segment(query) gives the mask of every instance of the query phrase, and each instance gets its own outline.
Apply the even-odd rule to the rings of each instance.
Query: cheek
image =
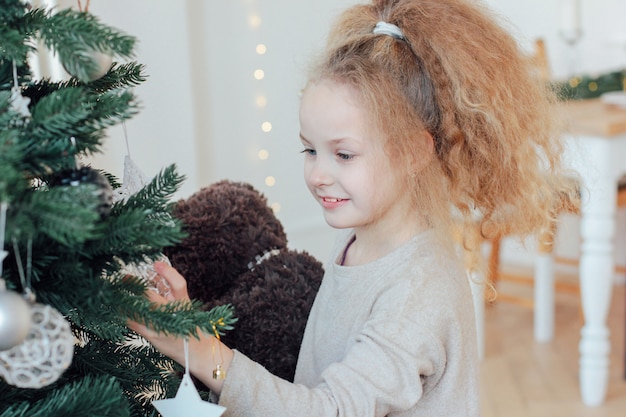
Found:
[[[371,184],[371,195],[370,200],[375,202],[377,201],[384,205],[384,202],[396,200],[398,198],[398,194],[402,194],[404,190],[400,183],[402,179],[396,175],[392,169],[387,168],[383,170],[371,172],[368,177],[369,184]]]
[[[304,179],[308,186],[309,182],[310,184],[311,170],[311,165],[312,165],[306,158],[303,163],[303,175]]]
[[[303,166],[303,177],[307,188],[313,192],[313,187],[314,189],[312,177],[313,164],[309,161],[305,160]]]

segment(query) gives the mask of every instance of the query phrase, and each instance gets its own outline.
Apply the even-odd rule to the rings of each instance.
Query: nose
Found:
[[[318,157],[311,159],[307,159],[304,166],[305,176],[305,180],[309,185],[317,188],[329,185],[333,182],[333,177],[329,168],[322,158]]]

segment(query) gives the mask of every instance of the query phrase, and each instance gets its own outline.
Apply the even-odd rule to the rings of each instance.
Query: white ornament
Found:
[[[189,374],[185,373],[176,395],[173,399],[156,400],[152,402],[153,406],[165,417],[195,416],[212,417],[220,417],[227,408],[211,403],[202,400],[197,391]]]
[[[153,261],[147,257],[144,257],[144,262],[132,264],[122,264],[120,271],[124,274],[138,277],[148,284],[150,289],[155,291],[166,299],[171,293],[171,288],[167,281],[154,271]],[[129,197],[135,194],[145,187],[149,182],[145,174],[139,168],[129,155],[125,155],[124,166],[123,185],[114,191],[114,203],[121,201],[127,201]],[[158,260],[166,263],[171,266],[169,259],[163,254]]]
[[[155,291],[166,299],[171,293],[171,288],[168,282],[154,270],[154,262],[146,256],[144,262],[135,263],[126,265],[122,264],[120,271],[125,275],[129,275],[137,277],[147,284],[149,289]],[[171,266],[169,259],[165,255],[161,255],[161,257],[157,260],[165,263]]]
[[[132,195],[133,195],[142,189],[148,182],[147,178],[145,175],[134,162],[129,155],[125,155],[124,168],[123,184],[114,191],[114,203],[121,201],[126,201]]]
[[[31,322],[31,312],[29,304],[22,295],[12,291],[7,291],[3,289],[3,285],[0,285],[0,351],[4,351],[12,348],[23,342],[28,334]]]
[[[36,303],[32,305],[31,327],[25,340],[19,345],[7,351],[0,352],[0,375],[9,384],[22,388],[40,388],[55,382],[70,365],[74,354],[74,338],[68,323],[60,313],[50,306]]]
[[[111,68],[113,60],[113,56],[111,54],[102,52],[97,50],[89,50],[84,52],[80,52],[80,55],[89,59],[96,65],[90,72],[86,73],[75,67],[70,64],[66,66],[64,63],[64,67],[69,74],[84,82],[91,82],[99,79],[105,75]]]
[[[30,102],[30,98],[22,96],[19,88],[14,86],[11,90],[11,95],[9,100],[10,102],[10,109],[19,114],[23,117],[30,117],[31,115],[28,106]]]

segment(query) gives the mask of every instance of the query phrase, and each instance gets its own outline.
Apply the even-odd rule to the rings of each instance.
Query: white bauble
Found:
[[[149,289],[156,292],[167,299],[171,294],[171,288],[168,282],[154,270],[154,262],[147,257],[144,257],[144,262],[140,262],[132,264],[121,265],[120,271],[125,275],[129,275],[137,277],[146,283]],[[171,263],[165,255],[161,255],[157,260],[165,263],[171,266]]]
[[[31,306],[31,324],[27,337],[23,342],[9,350],[0,352],[0,375],[7,383],[22,388],[41,388],[56,381],[70,365],[74,354],[74,337],[69,324],[61,314],[51,306],[36,303]]]
[[[95,50],[89,50],[89,51],[81,53],[84,56],[88,57],[91,61],[95,63],[95,68],[85,74],[77,67],[68,63],[64,63],[65,70],[71,75],[84,82],[91,82],[99,79],[105,75],[110,70],[113,61],[113,57],[111,54]]]
[[[0,291],[0,351],[4,351],[12,348],[23,342],[27,335],[31,324],[31,312],[29,303],[25,300],[23,296],[13,291]]]

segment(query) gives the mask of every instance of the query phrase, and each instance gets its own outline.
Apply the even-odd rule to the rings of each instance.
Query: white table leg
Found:
[[[555,298],[554,261],[551,253],[540,252],[536,255],[535,264],[534,277],[535,281],[534,286],[534,334],[536,342],[548,342],[552,340],[554,336],[554,324]]]
[[[584,174],[584,185],[582,191],[582,205],[581,234],[582,240],[580,270],[581,298],[585,322],[581,332],[581,338],[579,346],[580,355],[580,368],[579,372],[581,393],[584,404],[594,407],[603,403],[606,395],[608,382],[610,345],[607,318],[611,296],[614,264],[614,244],[613,240],[615,224],[616,186],[610,166],[610,149],[607,141],[597,140],[593,145],[586,147],[588,160],[598,162]]]

